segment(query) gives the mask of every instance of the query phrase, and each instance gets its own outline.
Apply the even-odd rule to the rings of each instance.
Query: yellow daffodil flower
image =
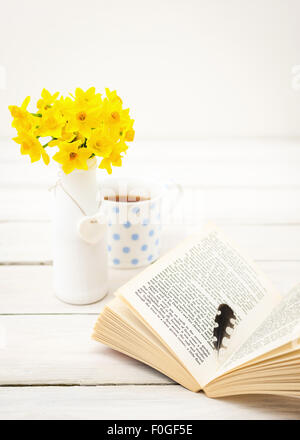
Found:
[[[105,170],[109,173],[107,174],[112,174],[112,165],[117,167],[121,167],[122,165],[122,157],[117,153],[112,152],[109,158],[104,158],[100,163],[99,168],[102,169],[107,169]]]
[[[94,130],[93,129],[91,136],[87,141],[87,147],[97,156],[103,157],[105,158],[109,157],[112,152],[113,148],[113,143],[111,139],[106,135],[103,129],[104,128],[98,128]]]
[[[69,132],[68,129],[68,124],[66,124],[62,129],[61,136],[58,138],[51,141],[49,141],[48,146],[50,147],[59,146],[64,142],[71,142],[75,140],[79,140],[79,137],[82,141],[82,145],[84,143],[85,139],[85,138],[78,133]]]
[[[112,173],[112,169],[111,166],[121,167],[122,165],[122,158],[121,153],[125,153],[128,148],[126,144],[121,141],[116,144],[115,144],[111,153],[109,157],[102,160],[99,166],[100,169],[106,169],[109,175],[110,174]]]
[[[59,98],[59,92],[52,94],[46,89],[42,90],[41,97],[37,103],[37,109],[31,114],[27,109],[31,97],[26,98],[20,107],[16,106],[8,106],[13,118],[12,126],[17,129],[18,135],[14,140],[21,145],[21,154],[28,154],[33,162],[42,158],[45,163],[49,164],[49,157],[44,148],[57,146],[59,150],[53,158],[62,165],[64,172],[68,173],[75,169],[87,169],[87,160],[92,156],[103,158],[98,168],[106,169],[108,173],[112,173],[112,166],[122,166],[122,154],[125,153],[128,147],[125,143],[134,141],[135,132],[133,128],[134,120],[130,118],[129,109],[123,109],[123,103],[117,92],[105,88],[106,96],[102,99],[101,94],[97,93],[93,86],[85,91],[80,88],[76,88],[74,95]],[[48,138],[43,141],[39,138]]]
[[[112,171],[111,162],[109,158],[104,158],[100,163],[99,167],[100,169],[104,169],[109,173],[107,174],[112,174]]]
[[[133,127],[134,120],[130,119],[130,120],[127,126],[121,128],[120,136],[125,138],[123,139],[128,142],[132,142],[134,140],[135,134]]]
[[[118,96],[116,91],[112,91],[112,93],[109,88],[105,88],[105,90],[106,96],[109,101],[113,103],[116,102],[120,103],[122,106],[122,99]]]
[[[60,99],[55,102],[55,107],[59,110],[64,117],[71,114],[74,103],[74,101],[69,97],[63,98],[65,97],[60,97]]]
[[[42,99],[39,99],[37,103],[37,107],[41,113],[48,110],[56,100],[58,98],[59,94],[59,92],[57,92],[52,95],[51,94],[49,91],[44,88],[42,91],[41,95]]]
[[[129,142],[132,142],[134,140],[135,132],[133,129],[128,130],[125,134],[125,140]]]
[[[122,109],[122,101],[117,95],[116,91],[111,92],[109,89],[106,89],[106,98],[104,99],[101,116],[103,120],[105,125],[109,128],[112,137],[119,138],[123,137],[129,142],[134,139],[134,134],[133,125],[134,121],[130,118],[129,113],[129,109]]]
[[[104,100],[102,109],[101,114],[101,118],[108,127],[113,128],[118,128],[121,126],[122,106],[121,102],[117,101],[112,102],[105,98]]]
[[[81,141],[80,140],[73,142],[69,143],[64,141],[60,146],[60,150],[53,157],[53,159],[62,165],[62,169],[67,175],[75,169],[80,169],[87,170],[88,168],[87,160],[89,159],[92,153],[88,148],[81,147]]]
[[[72,107],[70,107],[66,113],[66,116],[68,120],[68,124],[69,130],[75,132],[79,132],[88,139],[91,134],[91,130],[99,127],[100,123],[100,112],[99,108],[95,108],[87,103],[82,105],[74,103]]]
[[[14,119],[12,123],[12,127],[16,128],[19,131],[26,131],[28,132],[32,130],[37,125],[38,121],[39,118],[34,117],[32,114],[27,111],[27,108],[30,101],[30,97],[27,97],[23,102],[21,106],[22,107],[14,106],[9,106],[9,111],[10,109],[11,114]]]
[[[101,95],[100,93],[96,94],[95,91],[95,87],[91,87],[85,92],[80,88],[76,88],[75,93],[75,103],[80,107],[84,106],[88,104],[90,108],[91,107],[99,107],[101,104]]]
[[[51,107],[44,113],[42,118],[40,118],[40,124],[36,131],[37,135],[44,137],[51,136],[57,138],[61,136],[63,127],[65,126],[66,122],[60,111],[56,107]]]
[[[21,145],[21,155],[29,155],[31,159],[31,162],[36,162],[42,157],[45,164],[48,165],[50,160],[48,155],[45,151],[38,139],[34,136],[25,132],[20,132],[17,137],[12,140]]]

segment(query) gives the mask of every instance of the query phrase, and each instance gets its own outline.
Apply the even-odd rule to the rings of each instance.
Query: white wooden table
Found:
[[[47,189],[55,180],[55,169],[41,164],[30,165],[27,159],[18,155],[18,147],[10,140],[1,140],[0,145],[0,419],[33,418],[113,419],[117,418],[160,419],[229,419],[300,418],[300,400],[263,396],[249,396],[212,400],[201,393],[194,394],[175,384],[166,377],[150,368],[91,340],[90,335],[97,316],[103,306],[112,296],[114,290],[135,274],[137,270],[122,271],[110,270],[110,293],[103,302],[87,306],[73,306],[61,303],[54,297],[51,286],[50,201]],[[300,140],[206,140],[197,143],[137,142],[130,149],[123,168],[115,170],[115,175],[139,174],[166,180],[172,178],[184,186],[184,199],[175,212],[172,225],[166,226],[164,250],[176,244],[180,239],[207,220],[212,220],[224,228],[258,263],[284,294],[300,279]]]

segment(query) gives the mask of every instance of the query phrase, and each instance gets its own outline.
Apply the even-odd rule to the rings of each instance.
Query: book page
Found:
[[[178,358],[202,387],[216,371],[221,361],[225,361],[234,351],[264,319],[271,309],[280,299],[263,275],[237,251],[223,234],[213,226],[209,226],[201,233],[191,237],[126,284],[117,293],[137,314]],[[237,320],[234,331],[229,341],[224,360],[217,356],[213,343],[214,318],[221,303],[226,303],[234,310]]]
[[[222,367],[222,371],[230,370],[236,367],[273,350],[290,342],[294,343],[294,350],[299,349],[299,345],[296,339],[300,338],[300,284],[291,290],[273,310],[268,316],[245,342]]]

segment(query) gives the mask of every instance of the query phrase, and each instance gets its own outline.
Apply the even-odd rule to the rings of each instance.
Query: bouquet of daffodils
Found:
[[[49,164],[50,158],[46,149],[57,146],[58,150],[52,158],[62,165],[63,171],[67,174],[76,169],[88,169],[87,160],[97,155],[102,159],[98,167],[106,170],[110,175],[112,171],[112,166],[122,166],[122,155],[128,148],[126,143],[134,140],[133,120],[129,117],[129,109],[123,109],[122,101],[115,91],[106,90],[106,94],[104,98],[91,87],[85,92],[78,87],[75,91],[75,95],[70,94],[70,97],[59,97],[59,92],[52,95],[44,88],[40,98],[37,103],[37,110],[31,114],[27,109],[31,97],[26,98],[21,106],[8,106],[13,118],[12,126],[17,129],[18,135],[12,140],[21,145],[21,153],[30,156],[32,162],[36,162],[42,158],[45,164]]]

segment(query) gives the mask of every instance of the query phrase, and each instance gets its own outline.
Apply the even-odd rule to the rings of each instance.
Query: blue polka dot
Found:
[[[156,246],[159,245],[159,239],[156,239],[155,244]]]
[[[149,231],[149,236],[153,236],[154,234],[154,230],[153,229]]]
[[[112,225],[112,223],[110,219],[108,222],[108,226],[111,227]]]
[[[141,246],[141,250],[144,251],[146,251],[148,249],[148,245],[145,244]]]
[[[123,252],[125,253],[129,253],[130,252],[130,248],[128,247],[123,247]]]
[[[154,256],[150,254],[148,257],[148,261],[152,261],[153,257]]]
[[[129,228],[131,225],[132,224],[128,221],[123,225],[125,228]]]
[[[161,217],[159,213],[156,218],[158,219],[156,220],[160,220]]]
[[[108,245],[107,248],[108,252],[111,252],[112,248],[111,245]]]
[[[132,259],[131,262],[133,265],[137,265],[139,261],[138,259]]]
[[[119,240],[120,239],[120,235],[116,233],[114,234],[113,235],[113,239],[115,240]]]
[[[138,214],[140,212],[140,208],[136,207],[134,207],[133,209],[132,207],[132,212],[136,214]]]
[[[145,219],[142,221],[142,224],[143,226],[147,226],[149,224],[150,220],[149,219]]]
[[[131,238],[133,239],[131,240],[138,240],[139,238],[139,234],[132,234]]]
[[[150,205],[150,209],[154,209],[156,206],[156,204],[155,203],[151,203]]]
[[[113,212],[118,213],[119,213],[119,207],[114,207],[112,208]]]
[[[116,259],[113,259],[113,263],[116,265],[120,264],[120,260],[118,258],[114,258]]]

